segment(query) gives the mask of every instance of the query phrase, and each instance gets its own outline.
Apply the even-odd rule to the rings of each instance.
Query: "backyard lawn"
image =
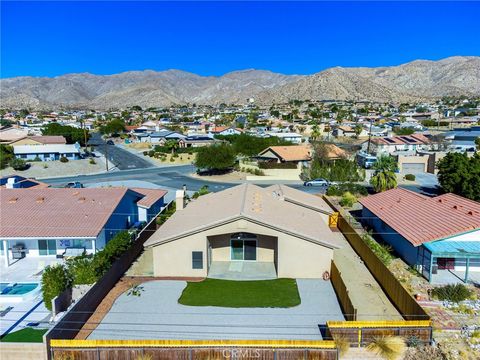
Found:
[[[237,281],[214,279],[209,279],[199,282],[188,282],[187,286],[183,291],[181,296],[178,301],[181,305],[198,306],[212,306],[237,308],[246,307],[265,307],[285,308],[298,306],[301,302],[295,279],[281,279],[254,281]]]
[[[47,331],[47,329],[40,329],[24,328],[24,329],[11,333],[7,334],[4,338],[1,339],[0,342],[24,342],[41,343],[43,340],[43,336]]]

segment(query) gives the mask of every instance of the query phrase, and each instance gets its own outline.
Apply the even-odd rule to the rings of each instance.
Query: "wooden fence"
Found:
[[[348,290],[345,285],[342,278],[341,279],[341,274],[336,266],[332,260],[331,267],[331,275],[330,279],[338,299],[343,311],[345,319],[349,321],[353,321],[357,319],[357,309],[353,305],[350,299]]]
[[[338,359],[338,353],[334,341],[268,340],[189,340],[80,340],[52,340],[50,356],[54,359],[97,360],[135,360],[142,357],[147,358],[167,360],[193,360],[230,359],[299,360],[334,360]]]
[[[339,211],[338,227],[355,251],[359,255],[382,288],[386,294],[402,315],[407,320],[429,320],[430,318],[421,306],[415,300],[382,262],[368,246],[361,237],[362,233],[365,233],[361,225],[349,216],[347,221],[345,214],[332,203],[329,198],[325,196],[324,198],[327,202],[335,211]]]
[[[349,342],[350,346],[359,347],[367,346],[374,338],[381,336],[399,336],[405,339],[407,344],[414,342],[418,344],[430,344],[432,340],[432,325],[430,320],[405,320],[401,321],[327,321],[327,337],[332,339],[341,338]]]

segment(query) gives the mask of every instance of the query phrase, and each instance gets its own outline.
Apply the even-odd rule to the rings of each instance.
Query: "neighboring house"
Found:
[[[25,160],[33,160],[40,159],[40,161],[51,161],[58,160],[62,157],[65,157],[69,160],[76,160],[80,159],[80,146],[77,142],[76,144],[65,144],[61,145],[57,144],[35,145],[20,145],[14,146],[14,155],[18,158]]]
[[[66,144],[66,140],[65,137],[61,136],[27,136],[27,137],[14,141],[9,144],[10,146],[29,145],[36,145],[57,144],[62,145]]]
[[[210,130],[209,131],[209,135],[213,136],[216,135],[239,135],[243,133],[243,130],[239,128],[222,126],[217,126]]]
[[[181,148],[196,147],[208,146],[218,142],[218,140],[216,140],[208,136],[188,136],[184,138],[179,140],[179,145]]]
[[[134,191],[145,196],[137,202],[138,208],[138,221],[143,222],[148,222],[154,218],[162,209],[165,205],[164,197],[167,193],[167,191],[155,189],[137,188],[130,188]]]
[[[363,205],[362,217],[364,224],[373,229],[375,234],[394,249],[397,254],[408,264],[416,268],[431,282],[441,281],[442,276],[448,278],[450,273],[455,273],[458,278],[468,281],[469,277],[473,274],[480,280],[480,203],[450,193],[434,197],[429,197],[401,188],[397,188],[363,198],[358,201]]]
[[[300,144],[302,141],[303,136],[297,133],[289,132],[267,132],[266,135],[272,137],[277,137],[283,140],[288,141],[295,144]]]
[[[169,140],[178,140],[186,138],[186,136],[180,133],[174,131],[166,130],[161,130],[161,131],[142,133],[136,134],[137,139],[141,142],[146,142],[156,144],[163,144]]]
[[[422,134],[416,134],[405,136],[400,136],[376,138],[371,138],[369,147],[369,141],[362,142],[362,151],[368,152],[377,156],[381,156],[383,154],[388,154],[392,155],[396,153],[404,153],[409,152],[414,153],[417,151],[431,150],[432,145],[430,140]]]
[[[29,134],[28,130],[16,128],[14,127],[10,127],[8,128],[0,129],[0,144],[9,144],[15,141],[17,141],[24,138],[28,136]]]
[[[445,139],[450,141],[449,148],[453,150],[466,151],[474,151],[476,148],[475,140],[480,137],[480,126],[473,126],[469,128],[465,128],[455,129],[452,131],[447,133]]]
[[[308,146],[304,145],[292,145],[288,146],[272,146],[266,149],[259,153],[256,157],[259,161],[266,161],[271,162],[284,163],[289,162],[298,164],[308,162],[312,160],[312,148]]]
[[[333,136],[340,137],[357,137],[357,135],[355,129],[349,126],[339,126],[333,130]],[[359,133],[358,137],[361,137],[368,136],[368,132],[364,129],[362,128],[361,132]]]
[[[44,187],[49,187],[50,185],[36,180],[31,178],[26,178],[22,176],[16,175],[9,175],[4,177],[0,178],[0,187],[9,189],[18,188]]]
[[[56,256],[64,253],[67,248],[82,248],[88,253],[94,253],[103,247],[118,232],[129,228],[141,219],[145,221],[153,217],[153,213],[163,206],[163,198],[167,192],[161,190],[116,188],[82,188],[78,189],[60,188],[46,188],[33,187],[18,189],[0,188],[0,202],[2,213],[0,220],[0,251],[8,266],[13,255],[12,249],[20,248],[27,257],[34,256]]]
[[[267,270],[275,277],[300,278],[321,278],[325,272],[330,272],[334,249],[341,247],[341,239],[328,226],[329,215],[333,212],[323,199],[282,185],[276,185],[264,188],[250,184],[243,184],[220,192],[207,194],[191,202],[184,209],[184,191],[177,191],[177,211],[164,225],[147,240],[144,246],[153,253],[153,276],[205,277],[215,273],[218,278],[222,276],[220,269],[227,271],[238,271],[239,276],[255,276],[255,273],[244,274],[241,267],[245,264],[259,272]]]

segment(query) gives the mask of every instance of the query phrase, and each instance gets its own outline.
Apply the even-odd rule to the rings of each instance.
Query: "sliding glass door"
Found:
[[[256,261],[256,254],[257,242],[256,235],[247,233],[238,233],[232,235],[230,243],[231,245],[231,261],[241,261],[243,260],[248,261]]]
[[[56,255],[57,248],[56,247],[56,240],[38,240],[38,243],[39,255]]]

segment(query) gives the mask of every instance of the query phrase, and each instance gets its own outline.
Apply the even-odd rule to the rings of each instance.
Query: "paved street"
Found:
[[[118,146],[112,145],[107,145],[105,141],[101,137],[100,133],[93,133],[88,143],[94,145],[96,150],[106,156],[110,162],[112,162],[119,170],[134,169],[140,169],[152,167],[151,163],[135,155],[130,152],[125,150]]]

